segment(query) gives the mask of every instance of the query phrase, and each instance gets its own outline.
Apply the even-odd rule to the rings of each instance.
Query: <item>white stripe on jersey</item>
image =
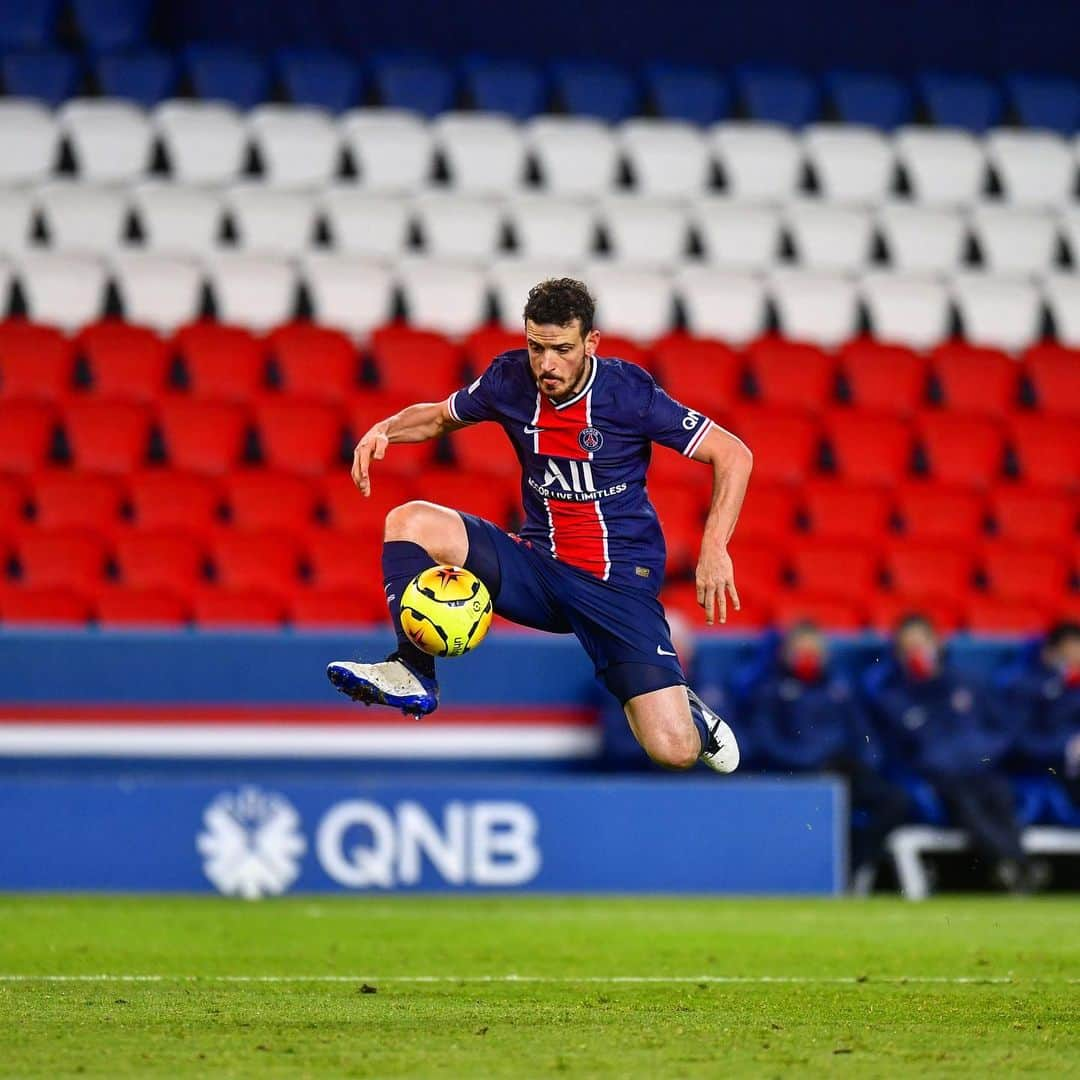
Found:
[[[455,400],[457,395],[461,391],[455,391],[447,400],[447,406],[451,416],[457,423],[465,423],[458,414],[455,405]]]
[[[592,428],[591,410],[591,402],[592,390],[591,385],[587,392],[585,401],[586,417],[586,428]],[[588,460],[593,460],[594,455],[593,451],[588,451]]]
[[[608,531],[601,507],[601,503],[598,498],[594,503],[601,530],[604,564],[604,572],[602,578],[604,581],[608,580],[610,575],[611,565],[608,542]]]
[[[706,435],[714,425],[712,420],[706,418],[700,430],[691,440],[683,452],[684,456],[692,457],[693,454],[700,445]]]
[[[553,557],[556,556],[555,531],[553,518],[550,507],[550,500],[545,498],[543,501],[545,511],[547,515],[549,527],[549,531],[550,551]]]
[[[536,399],[536,406],[531,426],[535,429],[532,436],[533,442],[533,453],[539,455],[539,431],[538,426],[541,412],[542,402],[542,395],[538,389]]]

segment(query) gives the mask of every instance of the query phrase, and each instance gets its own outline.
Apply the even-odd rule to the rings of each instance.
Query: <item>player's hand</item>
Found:
[[[710,551],[703,550],[696,570],[696,589],[697,601],[704,608],[706,623],[713,626],[718,611],[720,624],[726,622],[727,614],[727,604],[729,595],[734,610],[740,610],[740,603],[735,584],[732,559],[724,548]]]
[[[389,440],[386,430],[388,425],[385,420],[371,428],[362,438],[354,450],[351,474],[354,483],[362,494],[366,496],[371,494],[370,465],[372,460],[381,460],[385,455]]]

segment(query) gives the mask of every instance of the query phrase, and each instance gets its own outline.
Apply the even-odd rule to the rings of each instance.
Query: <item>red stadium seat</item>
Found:
[[[18,318],[0,322],[0,398],[35,398],[57,401],[71,391],[75,356],[74,344],[56,328],[34,324]]]
[[[172,342],[182,358],[191,392],[199,397],[247,402],[254,398],[265,387],[267,351],[266,342],[244,329],[201,320],[177,331]]]
[[[904,416],[909,415],[921,406],[925,399],[927,380],[927,362],[923,356],[903,346],[885,344],[870,338],[860,337],[847,342],[840,351],[842,369],[852,401],[856,407]]]
[[[751,493],[743,503],[736,528],[739,538],[745,542],[754,541],[775,545],[785,545],[795,530],[795,522],[797,501],[795,491],[790,485],[765,482],[758,484],[755,478],[752,482]],[[703,502],[707,508],[709,497],[709,487],[707,483],[694,490],[701,490],[704,496]]]
[[[637,365],[651,371],[654,365],[654,358],[651,350],[628,338],[610,333],[602,333],[597,350],[597,356],[608,358],[618,358]]]
[[[128,481],[129,497],[135,523],[141,529],[166,528],[183,528],[199,535],[217,524],[222,497],[218,483],[207,477],[178,470],[162,469],[137,474]]]
[[[417,402],[416,397],[380,390],[368,389],[355,396],[348,406],[348,424],[351,437],[355,445],[372,426]],[[431,463],[435,450],[435,444],[430,441],[410,444],[394,444],[388,448],[385,458],[374,466],[378,473],[412,477],[420,473]]]
[[[374,474],[370,496],[362,496],[346,471],[342,468],[325,479],[322,488],[322,499],[329,525],[342,531],[372,531],[381,537],[386,515],[393,508],[415,497],[415,490],[411,482],[401,477]]]
[[[338,409],[323,402],[265,399],[256,406],[255,412],[263,458],[272,468],[311,475],[321,475],[340,462],[344,429],[342,414]]]
[[[770,610],[773,599],[781,588],[783,562],[777,550],[761,545],[742,542],[737,533],[732,542],[730,550],[734,568],[736,586],[743,606],[752,609],[754,604],[762,605],[758,610]]]
[[[464,341],[464,349],[467,364],[474,377],[486,369],[493,359],[504,352],[526,348],[524,331],[509,331],[498,324],[490,324],[472,331]]]
[[[771,605],[757,593],[749,600],[740,593],[741,609],[735,612],[729,601],[726,624],[714,623],[712,629],[704,622],[704,610],[696,599],[696,584],[692,581],[674,581],[665,585],[660,598],[666,612],[679,614],[687,620],[695,632],[712,630],[720,632],[745,633],[761,629],[768,625],[771,614]]]
[[[948,602],[960,602],[967,594],[971,585],[973,559],[967,550],[958,547],[917,541],[896,541],[885,551],[884,562],[894,592],[900,597],[933,596]]]
[[[137,530],[124,534],[115,543],[115,555],[121,581],[128,587],[146,589],[167,589],[184,595],[189,593],[203,581],[206,554],[204,541],[192,535],[171,529]]]
[[[28,502],[28,494],[26,486],[19,477],[0,474],[0,537],[6,531],[20,528],[26,524],[25,512]]]
[[[891,500],[887,491],[879,487],[853,484],[841,480],[824,478],[811,481],[801,490],[811,535],[819,539],[837,541],[854,541],[877,544],[889,533]],[[753,488],[746,504],[751,507],[758,494]],[[741,516],[738,528],[742,528]]]
[[[413,402],[444,400],[449,394],[463,385],[465,376],[463,355],[459,347],[434,332],[414,329],[400,324],[393,324],[376,331],[372,336],[371,349],[376,363],[381,389],[411,397]]]
[[[268,343],[285,392],[289,394],[339,404],[357,389],[360,367],[360,358],[355,344],[342,332],[308,323],[294,322],[276,329],[269,335]]]
[[[124,499],[124,491],[119,481],[114,477],[72,470],[52,470],[35,476],[33,486],[33,500],[36,526],[46,528],[87,528],[103,533],[114,531],[121,523],[121,510]]]
[[[896,497],[896,505],[903,524],[904,534],[910,538],[931,541],[955,541],[960,544],[971,544],[982,536],[986,513],[984,500],[981,494],[968,489],[932,484],[910,484],[900,489]]]
[[[1069,574],[1067,559],[1061,553],[1052,549],[1018,544],[1007,541],[991,541],[985,546],[982,561],[987,577],[989,591],[998,598],[1040,604],[1052,609],[1060,605],[1066,593]]]
[[[67,403],[64,409],[64,425],[75,466],[80,470],[93,470],[109,473],[130,473],[144,465],[148,454],[151,418],[146,406],[135,402],[107,401],[76,399]]]
[[[773,620],[781,629],[786,629],[799,622],[810,621],[825,630],[851,632],[862,629],[866,625],[867,619],[860,602],[856,598],[842,599],[827,595],[823,596],[796,590],[784,590],[777,597],[773,606]]]
[[[115,585],[103,589],[97,596],[94,607],[96,620],[104,626],[161,627],[174,627],[183,625],[190,619],[188,603],[178,594],[162,589],[131,588],[125,586]]]
[[[56,415],[53,405],[42,401],[24,400],[0,401],[0,472],[25,473],[36,471],[45,463],[49,455],[56,426]]]
[[[96,533],[81,529],[31,529],[20,533],[16,539],[16,549],[21,571],[21,581],[27,586],[68,588],[85,592],[93,592],[104,578],[107,550],[105,540]]]
[[[1075,491],[1080,485],[1080,445],[1075,422],[1064,418],[1029,415],[1017,415],[1011,421],[1011,440],[1018,459],[1021,475],[1025,482],[1032,485],[1065,488]]]
[[[506,475],[519,473],[520,466],[512,444],[506,433],[499,424],[492,422],[480,422],[453,432],[449,437],[450,446],[456,466],[466,473]]]
[[[667,574],[675,574],[693,569],[696,565],[700,550],[705,517],[705,508],[696,488],[671,484],[650,486],[649,497],[660,519],[667,550]]]
[[[0,621],[13,624],[66,625],[86,623],[91,617],[93,608],[89,596],[73,589],[58,587],[9,586],[0,588]]]
[[[287,610],[287,603],[284,597],[277,593],[252,589],[239,589],[220,586],[201,589],[193,596],[192,611],[196,623],[205,628],[237,628],[280,626],[285,621]]]
[[[743,360],[728,346],[719,342],[695,338],[682,333],[669,335],[659,340],[654,347],[658,383],[676,400],[712,418],[725,414],[738,396]]]
[[[991,497],[991,505],[998,535],[1005,539],[1025,543],[1063,545],[1076,536],[1080,518],[1080,509],[1075,498],[1057,491],[1014,486],[998,487]]]
[[[725,426],[746,443],[754,456],[754,480],[788,483],[799,483],[814,470],[817,463],[819,444],[819,429],[815,420],[801,411],[752,405],[740,407],[729,414]]]
[[[250,589],[278,593],[287,592],[297,585],[300,547],[294,537],[286,533],[266,530],[254,531],[227,529],[220,532],[211,542],[211,553],[217,583],[232,589]]]
[[[927,617],[938,633],[949,633],[960,625],[960,609],[957,600],[947,600],[935,594],[901,593],[879,590],[865,598],[872,628],[882,633],[892,633],[900,621],[909,615],[918,614]]]
[[[292,594],[288,603],[288,618],[293,625],[301,627],[358,626],[385,623],[389,617],[381,587],[375,594],[354,589],[318,588],[301,588]]]
[[[944,412],[927,412],[918,417],[918,431],[929,462],[929,474],[938,482],[986,489],[999,479],[1002,471],[1004,451],[1004,442],[1000,426],[991,418]]]
[[[992,416],[1001,416],[1016,409],[1021,365],[1004,353],[994,349],[975,346],[962,341],[951,341],[939,346],[932,354],[932,365],[941,387],[946,407],[953,411]]]
[[[94,394],[104,397],[148,401],[156,400],[166,388],[171,358],[169,347],[157,334],[147,328],[128,324],[118,320],[106,320],[86,326],[76,338],[76,347],[89,363]]]
[[[789,550],[789,563],[794,572],[799,590],[809,595],[856,602],[877,587],[878,559],[875,548],[863,544],[830,542],[807,537],[796,541]]]
[[[427,470],[423,476],[422,486],[425,499],[458,510],[484,518],[502,527],[506,526],[517,501],[514,497],[518,486],[465,472],[453,467],[439,467]]]
[[[965,603],[963,621],[967,630],[973,633],[1002,634],[1041,634],[1047,631],[1052,621],[1050,609],[1027,602],[1007,599],[983,594],[972,594]]]
[[[347,533],[334,530],[320,530],[309,533],[305,545],[305,553],[313,585],[322,588],[355,590],[371,596],[378,596],[384,604],[381,564],[382,540],[381,533]]]
[[[1080,349],[1070,349],[1052,342],[1045,342],[1030,348],[1024,356],[1027,375],[1034,389],[1039,409],[1044,413],[1080,418]]]
[[[912,441],[910,430],[906,422],[893,415],[837,409],[826,414],[826,431],[833,453],[837,473],[849,481],[865,484],[893,485],[905,477],[910,468]]]
[[[244,407],[231,402],[194,400],[184,397],[174,397],[162,402],[159,411],[159,419],[169,461],[173,468],[208,474],[222,474],[234,468],[242,455],[248,428],[248,414]]]
[[[792,342],[770,335],[755,341],[747,350],[748,359],[761,399],[767,403],[773,405],[820,410],[834,399],[836,363],[834,358],[815,346],[803,343]]]
[[[251,469],[237,472],[226,477],[223,486],[230,519],[234,526],[245,529],[283,529],[291,531],[304,531],[313,523],[315,506],[319,493],[317,487],[308,480],[289,473],[280,473],[265,469]]]

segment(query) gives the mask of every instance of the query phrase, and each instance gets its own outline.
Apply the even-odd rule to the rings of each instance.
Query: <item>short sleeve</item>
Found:
[[[648,392],[646,404],[642,414],[643,433],[654,441],[691,458],[714,424],[708,417],[676,401],[649,379],[651,388]]]
[[[447,401],[448,410],[455,421],[465,424],[498,419],[502,382],[502,372],[497,360],[491,364],[480,377],[467,387],[461,389],[452,394]]]

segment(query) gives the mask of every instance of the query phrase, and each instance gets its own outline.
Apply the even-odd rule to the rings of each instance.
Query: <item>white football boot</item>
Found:
[[[733,732],[729,725],[706,705],[696,693],[688,685],[687,692],[691,709],[700,713],[710,733],[710,743],[700,754],[700,760],[713,770],[725,774],[729,774],[735,771],[739,765],[740,755],[737,741]]]
[[[404,713],[418,718],[431,713],[438,707],[438,682],[416,673],[394,654],[384,661],[373,663],[346,661],[331,662],[327,668],[327,676],[336,689],[352,699],[366,705],[379,704],[401,709]]]

